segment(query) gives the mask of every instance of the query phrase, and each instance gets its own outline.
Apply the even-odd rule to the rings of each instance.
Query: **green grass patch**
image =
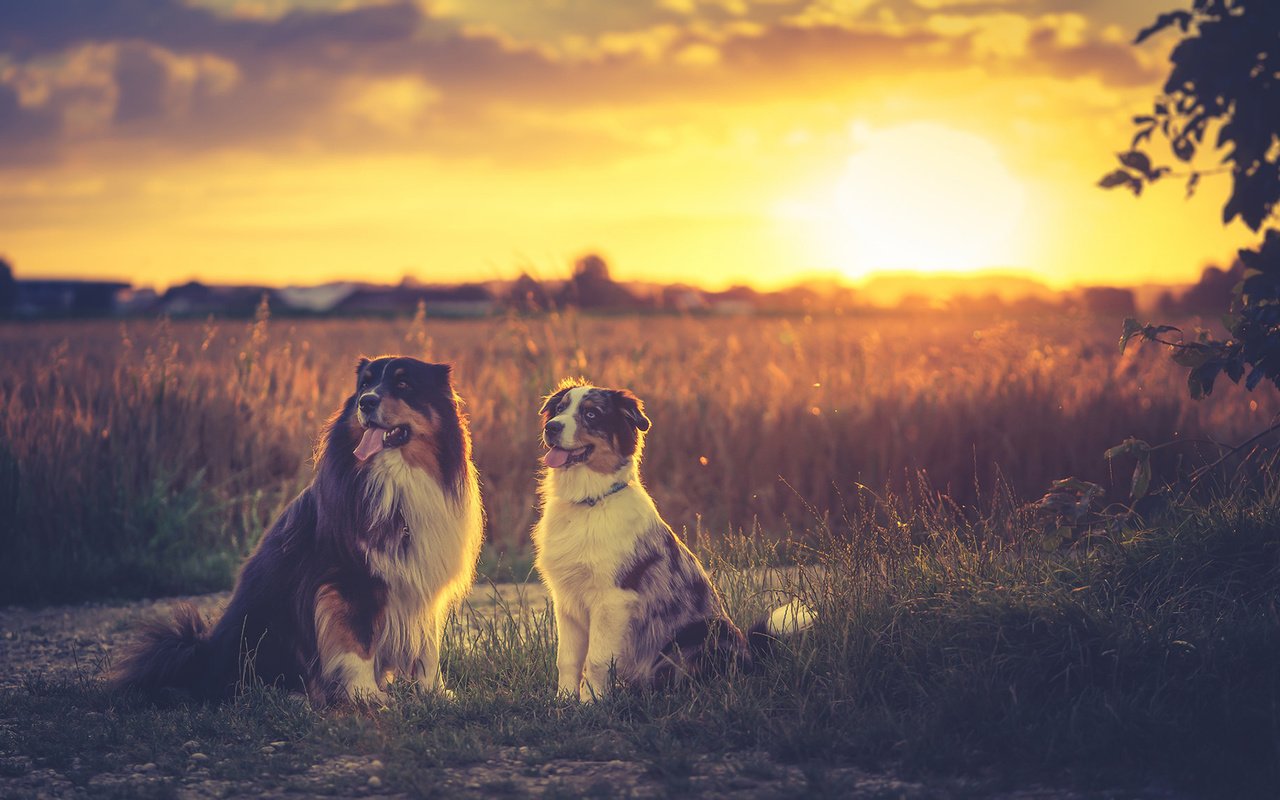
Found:
[[[790,763],[803,767],[811,792],[840,794],[830,770],[846,764],[982,790],[1031,783],[1138,792],[1155,784],[1205,796],[1265,797],[1280,783],[1280,496],[1273,492],[1175,508],[1159,525],[1138,529],[1117,527],[1059,553],[1019,544],[1020,532],[1032,526],[1014,509],[967,521],[942,506],[909,510],[888,500],[788,543],[795,566],[770,571],[778,547],[762,536],[731,536],[702,550],[737,619],[747,623],[785,595],[798,595],[819,612],[815,629],[763,669],[664,693],[622,692],[588,707],[553,697],[555,633],[548,607],[522,596],[491,613],[465,608],[446,642],[444,662],[455,703],[398,689],[388,708],[374,711],[313,710],[299,699],[257,690],[226,706],[156,705],[108,694],[94,681],[36,683],[0,698],[0,719],[26,721],[0,729],[0,746],[12,771],[20,755],[80,782],[124,764],[155,763],[158,775],[190,775],[192,747],[205,754],[211,777],[263,786],[302,786],[315,765],[347,755],[379,759],[381,789],[430,796],[445,792],[444,772],[515,752],[529,774],[558,759],[639,762],[646,776],[673,795],[690,790],[700,758],[764,752],[755,769],[763,775]],[[358,768],[333,777],[334,792],[358,790],[367,774]],[[520,773],[473,790],[477,793],[519,793]]]

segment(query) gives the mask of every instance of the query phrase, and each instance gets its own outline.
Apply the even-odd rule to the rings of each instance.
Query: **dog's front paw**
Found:
[[[386,692],[373,685],[347,685],[334,692],[333,701],[338,704],[374,711],[383,711],[389,708],[390,695]]]

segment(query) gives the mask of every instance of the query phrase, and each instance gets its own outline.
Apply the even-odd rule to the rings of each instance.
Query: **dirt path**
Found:
[[[751,798],[808,796],[814,789],[813,778],[798,767],[776,763],[763,752],[696,758],[677,787],[650,773],[647,765],[639,762],[532,758],[525,747],[499,747],[485,761],[441,769],[437,789],[442,797],[532,796],[653,797],[682,796]],[[122,764],[77,781],[35,762],[24,753],[0,750],[0,798],[88,797],[285,798],[340,796],[408,797],[385,788],[378,755],[345,755],[322,759],[291,779],[286,787],[247,780],[215,780],[198,752],[192,752],[185,774],[163,774],[155,764]],[[0,608],[0,692],[21,692],[32,678],[60,679],[100,675],[111,654],[131,637],[135,624],[150,617],[167,615],[178,602],[190,602],[206,612],[217,611],[229,595],[221,594],[142,601],[125,604],[91,604],[40,609]],[[825,769],[821,782],[828,795],[844,797],[944,798],[975,795],[975,787],[957,783],[931,786],[849,768]],[[468,601],[481,614],[501,609],[544,608],[545,592],[539,584],[479,585]],[[1015,800],[1111,797],[1110,792],[1091,795],[1037,788],[980,795]],[[0,719],[0,728],[25,724],[21,719]],[[289,745],[279,741],[266,749],[282,751]]]

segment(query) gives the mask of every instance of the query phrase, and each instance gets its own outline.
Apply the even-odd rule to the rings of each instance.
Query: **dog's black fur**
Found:
[[[356,389],[327,424],[315,457],[315,477],[276,520],[242,568],[230,603],[211,631],[193,606],[180,606],[171,622],[155,622],[145,626],[136,647],[126,655],[112,679],[117,687],[149,691],[167,687],[185,689],[201,700],[220,700],[232,696],[240,685],[256,681],[294,691],[305,691],[320,701],[335,699],[322,674],[317,639],[317,596],[326,585],[335,588],[342,601],[342,619],[354,641],[368,651],[373,643],[387,599],[388,584],[368,566],[369,550],[397,547],[402,537],[395,520],[375,522],[366,490],[366,470],[353,453],[365,427],[358,421],[357,398],[370,391],[399,401],[418,418],[432,422],[435,430],[410,432],[435,458],[443,491],[456,497],[462,491],[470,457],[470,439],[451,384],[449,366],[400,357],[359,360]]]

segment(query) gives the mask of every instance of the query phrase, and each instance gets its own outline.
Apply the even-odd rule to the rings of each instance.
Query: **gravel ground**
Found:
[[[212,779],[207,765],[193,751],[187,772],[180,776],[160,774],[155,764],[125,764],[75,785],[67,776],[36,764],[24,754],[0,752],[0,798],[175,796],[179,798],[300,798],[334,794],[334,786],[359,786],[351,796],[408,797],[387,791],[381,776],[383,766],[377,755],[345,755],[320,761],[290,780],[288,787]],[[100,674],[112,652],[127,641],[139,620],[166,615],[178,602],[190,602],[208,613],[218,610],[230,595],[222,593],[195,597],[140,601],[126,604],[90,604],[39,609],[0,608],[0,692],[20,691],[29,676],[60,678]],[[671,796],[673,787],[648,773],[646,763],[565,759],[545,761],[530,758],[527,748],[499,748],[487,761],[442,770],[438,788],[444,796],[620,796],[641,798]],[[745,753],[728,757],[695,759],[678,796],[753,798],[803,796],[813,785],[800,767],[775,763],[764,753]],[[855,798],[940,798],[985,796],[1013,800],[1094,798],[1132,796],[1109,793],[1087,794],[1037,787],[990,795],[971,785],[951,781],[942,788],[848,768],[826,769],[822,780],[830,795]],[[541,608],[546,594],[538,584],[478,585],[469,602],[480,613],[504,606]],[[1173,798],[1162,791],[1144,795],[1150,798]],[[23,720],[0,720],[1,725],[21,725]]]
[[[152,618],[167,618],[178,603],[192,603],[207,614],[215,614],[227,603],[229,592],[205,595],[146,600],[129,603],[102,604],[94,603],[33,609],[18,607],[0,607],[0,691],[20,688],[28,677],[62,678],[70,675],[99,674],[114,651],[129,640],[137,623]],[[468,599],[470,606],[481,613],[490,613],[501,604],[512,609],[542,607],[547,593],[539,583],[524,584],[479,584]]]

